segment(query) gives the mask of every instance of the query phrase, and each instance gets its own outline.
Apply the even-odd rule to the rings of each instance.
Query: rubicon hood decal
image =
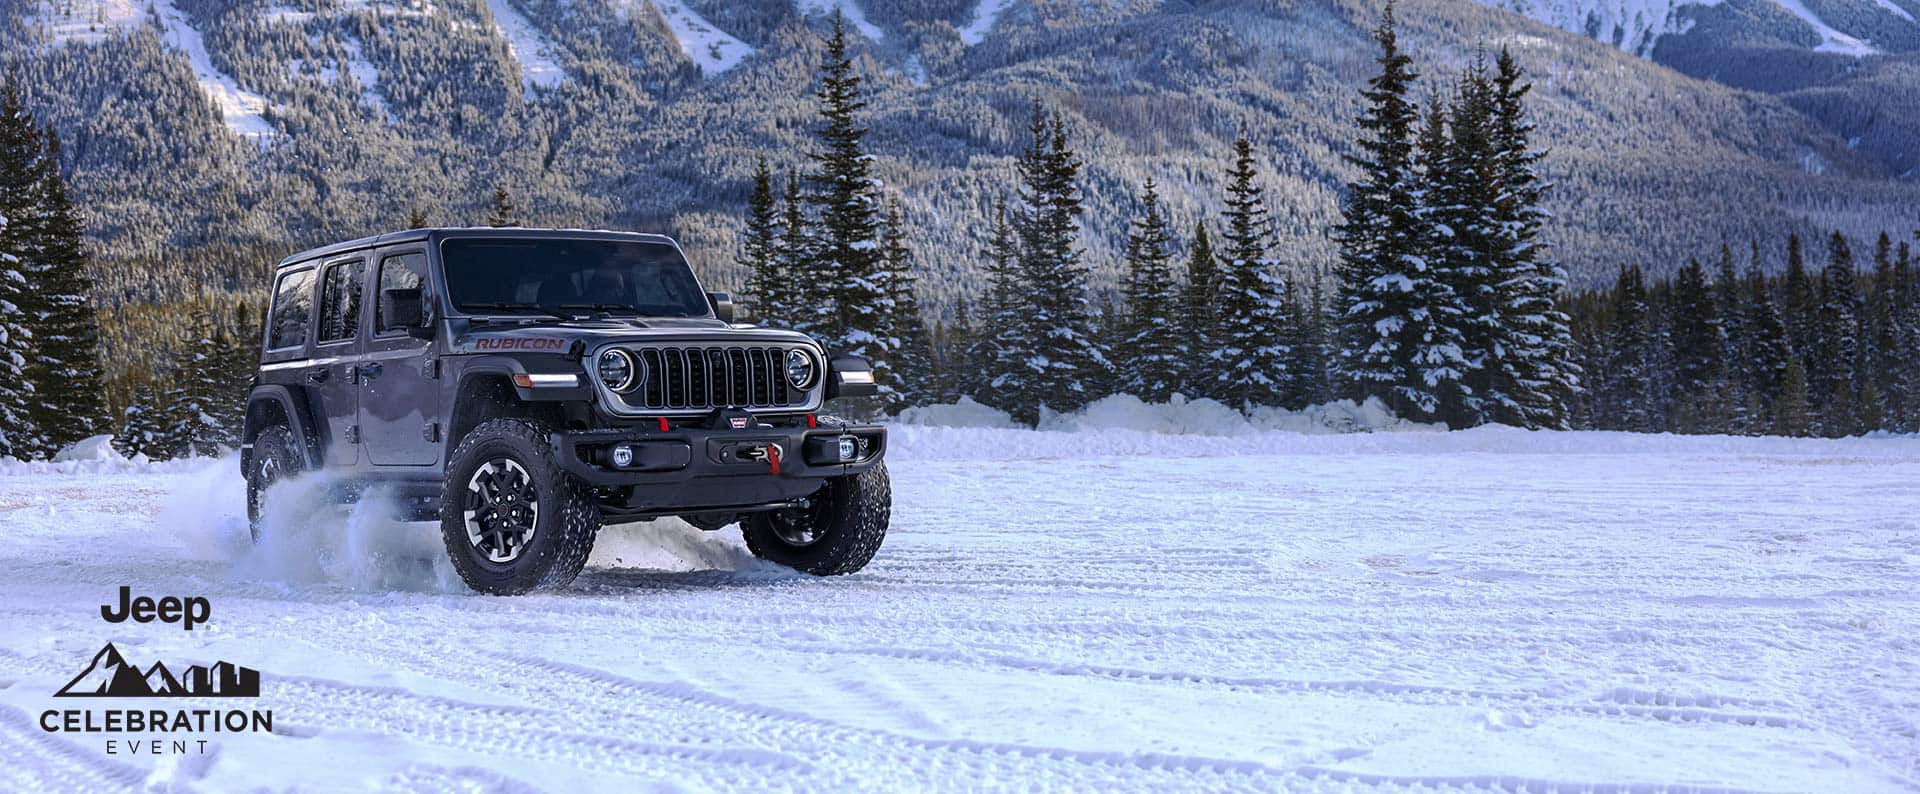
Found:
[[[467,343],[473,351],[562,352],[569,346],[568,340],[560,338],[535,336],[482,336],[469,339]]]

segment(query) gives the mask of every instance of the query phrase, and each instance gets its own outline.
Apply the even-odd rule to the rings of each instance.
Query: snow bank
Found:
[[[1130,395],[1115,395],[1100,399],[1074,413],[1044,412],[1038,430],[1068,432],[1127,430],[1168,435],[1240,436],[1267,430],[1307,434],[1370,432],[1441,431],[1443,426],[1420,424],[1397,418],[1380,400],[1370,398],[1360,405],[1346,399],[1295,411],[1276,408],[1256,408],[1251,417],[1212,399],[1187,400],[1177,394],[1169,403],[1149,403]],[[1022,427],[1005,413],[963,396],[958,402],[904,409],[896,420],[898,424],[965,428],[1016,429]]]
[[[89,437],[73,444],[57,452],[53,458],[53,462],[84,461],[116,462],[128,460],[112,446],[113,436],[104,434]]]

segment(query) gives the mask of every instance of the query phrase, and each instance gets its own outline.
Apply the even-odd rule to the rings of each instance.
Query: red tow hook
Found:
[[[768,444],[766,448],[766,453],[770,471],[770,475],[777,476],[781,474],[781,448],[776,444]]]

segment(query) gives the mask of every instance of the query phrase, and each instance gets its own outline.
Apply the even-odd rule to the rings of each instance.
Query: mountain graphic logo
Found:
[[[54,697],[119,697],[132,698],[155,697],[260,697],[260,678],[257,670],[222,661],[210,666],[194,665],[178,675],[158,661],[144,671],[128,662],[111,642],[95,655],[87,668],[56,693]]]

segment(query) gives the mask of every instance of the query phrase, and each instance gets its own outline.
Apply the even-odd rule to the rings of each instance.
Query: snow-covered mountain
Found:
[[[1482,0],[1488,4],[1512,10],[1554,26],[1600,40],[1639,56],[1654,56],[1664,40],[1669,46],[1702,23],[1731,25],[1747,35],[1817,52],[1857,57],[1912,51],[1920,34],[1920,21],[1915,20],[1920,4],[1910,0]]]

